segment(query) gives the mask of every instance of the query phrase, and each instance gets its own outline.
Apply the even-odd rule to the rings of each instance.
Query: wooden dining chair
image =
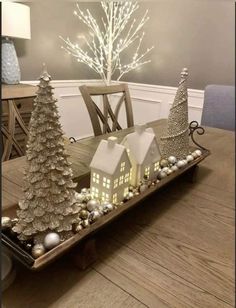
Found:
[[[19,157],[25,155],[26,145],[26,141],[28,137],[28,132],[29,132],[28,128],[23,120],[15,102],[12,100],[2,101],[3,106],[3,111],[1,127],[2,139],[1,137],[2,161],[10,160],[8,159]],[[7,122],[4,117],[5,111],[6,106],[8,110],[7,115]]]
[[[84,85],[79,87],[81,93],[89,114],[93,129],[95,137],[96,136],[112,132],[117,130],[121,130],[122,128],[118,120],[120,110],[123,103],[125,104],[126,117],[127,123],[127,127],[130,127],[134,125],[133,114],[130,95],[127,83],[118,85],[104,86],[88,86]],[[103,105],[103,112],[97,105],[92,98],[94,96],[101,96]],[[112,110],[111,102],[111,98],[114,98],[114,95],[117,95],[119,99],[115,107]],[[121,96],[118,95],[121,94]]]

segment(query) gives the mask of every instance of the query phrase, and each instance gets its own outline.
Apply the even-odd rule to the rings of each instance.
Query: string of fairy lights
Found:
[[[73,14],[82,22],[86,25],[89,30],[87,37],[83,36],[84,44],[73,43],[68,36],[66,39],[60,36],[66,46],[61,46],[67,53],[76,58],[78,62],[86,64],[93,70],[100,75],[101,78],[108,86],[111,82],[111,78],[117,71],[119,76],[115,79],[119,80],[126,74],[132,70],[136,69],[145,64],[151,62],[151,60],[145,60],[146,55],[155,47],[148,48],[142,53],[140,53],[141,47],[145,34],[142,30],[144,26],[149,19],[147,10],[139,22],[134,18],[131,20],[136,10],[138,10],[139,6],[138,2],[126,1],[119,2],[115,1],[101,1],[101,6],[105,16],[101,18],[101,23],[99,24],[87,8],[84,12],[78,4]],[[123,63],[124,54],[123,51],[132,45],[136,47],[129,63]]]

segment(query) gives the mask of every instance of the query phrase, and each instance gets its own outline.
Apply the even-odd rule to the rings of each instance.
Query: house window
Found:
[[[150,173],[150,167],[146,167],[145,170],[144,174],[147,178],[148,179],[149,179]]]
[[[118,186],[118,178],[114,180],[114,188],[117,188]]]
[[[124,181],[125,183],[129,182],[129,173],[126,173],[125,176]]]
[[[154,163],[154,171],[157,171],[159,168],[159,162],[155,162],[157,163]]]
[[[125,168],[125,162],[122,162],[120,168],[120,172],[124,172]]]
[[[103,177],[103,187],[108,188],[109,190],[110,186],[110,179],[108,179],[105,177]]]
[[[117,193],[113,194],[113,202],[114,204],[117,203]]]
[[[99,184],[99,176],[100,178],[99,174],[98,174],[94,172],[92,176],[92,181],[95,183]]]
[[[127,153],[129,157],[130,154],[130,149],[127,149]]]
[[[102,193],[102,201],[109,201],[109,195],[107,193],[103,192]]]
[[[128,191],[128,187],[127,186],[124,190],[124,197],[127,195],[129,190]]]
[[[122,176],[124,175],[120,176],[119,181],[119,185],[122,185],[124,181],[124,176]]]
[[[91,189],[91,193],[93,197],[98,198],[98,188],[92,187]]]

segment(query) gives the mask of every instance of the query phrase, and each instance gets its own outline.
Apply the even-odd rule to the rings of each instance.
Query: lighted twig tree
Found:
[[[148,9],[138,23],[134,17],[131,22],[131,19],[135,11],[138,10],[139,6],[137,2],[127,1],[101,1],[101,6],[103,10],[105,18],[101,17],[101,23],[99,24],[88,9],[84,12],[77,3],[77,9],[73,13],[87,26],[89,31],[87,37],[84,37],[86,47],[85,51],[78,43],[72,43],[69,38],[65,39],[60,37],[65,43],[65,47],[62,46],[68,53],[77,58],[77,61],[86,64],[97,73],[98,73],[103,81],[108,85],[111,83],[111,79],[114,74],[117,73],[117,80],[119,80],[127,73],[151,61],[143,59],[154,47],[149,48],[140,55],[140,49],[145,33],[141,31],[143,27],[148,20]],[[129,47],[135,46],[133,55],[129,63],[123,63],[122,58],[123,51]]]

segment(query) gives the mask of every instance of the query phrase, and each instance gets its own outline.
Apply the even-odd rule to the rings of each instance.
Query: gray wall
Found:
[[[148,7],[150,19],[145,28],[146,35],[143,46],[150,47],[154,44],[155,48],[150,55],[152,62],[137,71],[130,72],[122,79],[126,81],[171,86],[176,86],[179,79],[179,74],[182,67],[188,67],[190,72],[189,87],[202,90],[208,84],[234,84],[235,53],[234,48],[235,29],[234,12],[234,1],[230,0],[157,0],[153,1],[143,1],[138,13],[140,17]],[[86,33],[86,27],[72,14],[76,4],[72,1],[60,0],[38,0],[28,4],[31,8],[31,14],[32,40],[14,40],[20,64],[22,75],[22,80],[35,80],[39,75],[42,63],[46,62],[48,69],[54,80],[85,79],[95,79],[100,78],[94,72],[68,55],[59,47],[63,44],[58,36],[69,37],[75,41],[77,36]],[[100,12],[99,4],[82,1],[81,7],[88,7],[99,18]]]

